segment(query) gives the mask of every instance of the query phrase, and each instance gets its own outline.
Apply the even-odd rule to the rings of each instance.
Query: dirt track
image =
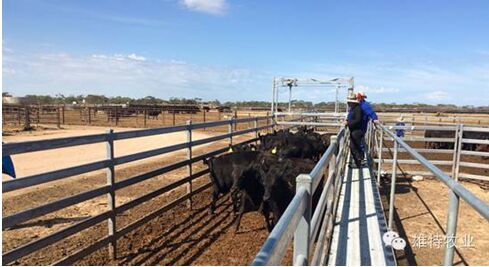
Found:
[[[105,142],[86,145],[48,150],[37,152],[13,155],[12,157],[18,177],[22,177],[63,168],[84,164],[105,159],[106,157]],[[163,135],[156,135],[115,141],[114,152],[116,157],[166,146],[172,144],[181,143],[186,141],[186,132],[177,132]],[[7,136],[3,136],[3,142],[16,142],[57,138],[105,133],[108,127],[68,126],[60,130],[49,130],[33,131],[32,133],[26,132],[19,135]],[[211,135],[197,130],[193,135],[194,140],[202,139]],[[143,162],[162,158],[169,155],[164,155],[127,164],[125,166],[137,165]],[[113,128],[114,132],[118,132],[134,130],[140,130],[135,128]]]

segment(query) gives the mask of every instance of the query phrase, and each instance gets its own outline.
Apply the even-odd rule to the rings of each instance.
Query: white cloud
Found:
[[[449,94],[445,91],[439,90],[431,92],[430,92],[426,94],[425,95],[426,98],[430,100],[438,101],[442,101],[447,99],[449,98]]]
[[[332,64],[316,66],[315,74],[324,73],[340,76],[355,76],[356,90],[370,91],[369,99],[373,102],[396,103],[428,103],[432,104],[449,103],[464,105],[486,105],[489,97],[489,64],[483,60],[473,60],[458,64],[447,64],[419,62],[381,62],[350,64]],[[315,75],[311,72],[308,76]]]
[[[357,85],[359,86],[355,86],[355,90],[358,91],[362,91],[366,93],[366,94],[371,93],[377,93],[381,94],[388,93],[395,93],[399,92],[399,89],[397,88],[391,88],[382,86],[378,87],[371,87],[363,85]]]
[[[181,2],[186,8],[200,12],[207,13],[215,15],[221,15],[225,13],[227,9],[228,5],[227,6],[226,0],[181,0]]]
[[[111,60],[122,61],[127,60],[142,61],[146,61],[146,58],[142,56],[137,55],[134,53],[132,53],[127,55],[119,54],[110,55],[98,54],[94,54],[90,56],[94,59]]]
[[[3,69],[2,67],[2,72],[5,77],[10,77],[16,74],[16,71],[14,69],[5,67]]]
[[[143,97],[149,95],[163,98],[178,97],[230,100],[247,100],[268,99],[269,79],[270,75],[240,67],[199,65],[177,60],[159,60],[146,58],[136,54],[94,54],[86,56],[77,56],[66,53],[42,54],[23,54],[10,55],[4,59],[4,74],[9,73],[15,68],[15,75],[4,75],[4,89],[16,95],[35,94],[104,94],[110,96],[118,96]]]
[[[131,55],[130,53],[127,57],[127,58],[138,61],[146,61],[146,58],[142,56],[139,56],[133,53]]]

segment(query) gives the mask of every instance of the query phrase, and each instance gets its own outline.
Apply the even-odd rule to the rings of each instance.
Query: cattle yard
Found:
[[[232,207],[227,196],[219,198],[215,216],[208,213],[211,191],[206,165],[202,164],[203,158],[227,152],[230,144],[258,142],[258,132],[264,133],[293,126],[303,122],[327,122],[331,125],[316,125],[318,132],[338,133],[337,118],[293,117],[268,117],[266,112],[211,112],[180,114],[170,113],[149,119],[148,112],[111,121],[109,116],[89,111],[89,119],[76,112],[72,119],[66,110],[64,121],[59,109],[54,121],[38,120],[39,125],[44,125],[50,129],[24,134],[13,131],[3,138],[6,142],[30,140],[34,146],[3,145],[3,151],[24,163],[38,159],[40,167],[20,172],[21,179],[3,181],[3,264],[26,265],[57,264],[110,265],[249,265],[253,260],[269,235],[262,217],[257,212],[247,213],[242,219],[240,232],[234,233]],[[485,114],[409,114],[381,113],[381,122],[391,126],[401,114],[407,126],[404,140],[448,174],[456,173],[463,186],[487,203],[489,199],[487,183],[489,175],[487,150],[457,150],[446,144],[451,143],[487,145],[487,141],[464,137],[463,131],[488,132],[489,116]],[[440,182],[432,178],[423,166],[409,158],[405,150],[399,149],[399,168],[406,177],[399,175],[395,215],[396,229],[407,237],[410,250],[398,255],[398,264],[442,264],[443,247],[415,247],[415,233],[444,234],[448,191]],[[486,221],[462,201],[457,233],[469,234],[475,237],[475,247],[456,248],[455,262],[461,264],[487,264],[484,254],[489,248]],[[385,173],[391,173],[393,140],[384,135],[381,156],[373,160],[383,164]],[[86,137],[70,137],[70,125],[84,125],[84,129],[98,129]],[[426,130],[454,131],[454,137],[426,137]],[[147,127],[143,130],[118,128],[113,132],[102,133],[95,125],[114,126],[120,127]],[[85,162],[77,159],[76,151],[99,151],[97,156],[87,158]],[[56,154],[75,159],[65,166],[52,163]],[[292,264],[292,244],[289,244],[282,263]],[[41,142],[35,141],[67,131],[56,140]],[[415,174],[425,175],[425,181],[414,182],[409,178]],[[384,195],[388,196],[389,180],[383,180]],[[290,125],[275,123],[289,120]],[[155,139],[166,139],[164,143],[157,143]],[[116,246],[116,259],[112,258]]]
[[[102,126],[117,127],[150,128],[168,126],[173,126],[185,124],[187,120],[191,120],[195,122],[204,122],[228,119],[229,118],[248,118],[256,116],[268,116],[268,111],[250,109],[233,111],[228,108],[218,108],[211,110],[207,108],[202,108],[192,105],[169,105],[165,106],[147,105],[134,105],[127,107],[123,107],[119,105],[111,106],[85,106],[63,105],[3,105],[2,110],[3,119],[2,122],[4,129],[11,130],[28,129],[47,124],[59,128],[69,125]]]

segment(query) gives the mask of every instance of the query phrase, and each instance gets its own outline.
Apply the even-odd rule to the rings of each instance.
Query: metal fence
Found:
[[[105,142],[107,159],[99,161],[2,182],[2,189],[3,193],[30,187],[101,169],[107,169],[107,185],[12,214],[2,218],[2,231],[21,223],[106,194],[109,210],[90,217],[72,225],[3,253],[1,262],[5,265],[75,234],[83,230],[94,226],[104,221],[108,221],[108,235],[66,257],[54,263],[56,265],[68,265],[105,246],[109,245],[110,256],[115,259],[117,252],[117,240],[132,231],[180,203],[187,201],[192,205],[192,196],[212,186],[210,182],[193,189],[192,181],[208,173],[210,169],[206,169],[193,173],[192,164],[205,158],[217,155],[227,151],[228,147],[219,149],[196,156],[192,155],[192,148],[199,145],[206,144],[220,140],[228,139],[230,145],[238,145],[233,142],[233,137],[250,133],[255,133],[255,137],[238,144],[250,143],[257,141],[259,131],[272,128],[274,124],[271,116],[267,116],[201,123],[193,123],[189,120],[186,125],[121,132],[114,133],[111,129],[104,134],[100,134],[35,141],[2,144],[3,156],[9,155]],[[187,133],[187,141],[181,143],[118,157],[114,157],[114,141],[119,140],[184,131]],[[187,176],[119,206],[115,205],[116,191],[182,167],[187,167],[188,172]],[[126,163],[172,152],[179,150],[187,150],[187,156],[185,160],[179,161],[151,171],[121,180],[115,181],[115,166]],[[118,230],[116,226],[116,215],[120,214],[182,185],[187,185],[187,193],[177,199]],[[191,139],[194,130],[220,126],[228,126],[228,133],[197,140]],[[253,127],[236,131],[234,126],[239,123],[253,123]],[[265,125],[258,127],[259,121],[266,121]]]
[[[281,265],[284,256],[291,240],[294,239],[294,252],[293,265],[326,265],[333,225],[333,221],[338,203],[341,182],[344,172],[348,154],[349,144],[348,131],[343,128],[337,136],[333,136],[331,144],[311,173],[297,176],[297,189],[296,194],[277,224],[272,231],[254,260],[252,265]],[[456,131],[456,138],[438,138],[408,137],[408,141],[422,141],[453,142],[458,145],[452,150],[444,150],[440,152],[454,154],[454,160],[445,162],[437,161],[433,162],[453,166],[453,175],[458,174],[459,166],[480,166],[460,161],[460,154],[476,155],[487,155],[484,153],[457,149],[464,143],[486,144],[488,140],[475,140],[462,138],[463,130],[478,131],[488,131],[484,128],[464,127],[463,125],[453,126],[384,126],[380,124],[378,131],[370,123],[366,137],[366,146],[370,161],[376,153],[378,158],[373,161],[378,162],[377,181],[379,181],[383,162],[392,163],[393,182],[391,188],[388,222],[388,228],[392,229],[393,219],[395,184],[396,169],[399,162],[412,163],[411,161],[397,159],[398,151],[402,150],[413,156],[415,161],[425,167],[435,176],[446,184],[451,190],[452,194],[450,198],[448,228],[447,234],[455,235],[455,230],[459,196],[465,200],[488,220],[489,216],[489,205],[483,202],[457,182],[457,178],[452,179],[419,154],[417,151],[439,153],[439,149],[413,149],[389,130],[396,129],[425,130],[441,129],[448,131]],[[394,152],[392,160],[382,159],[382,152],[388,149],[383,147],[384,132],[394,143]],[[311,217],[312,212],[311,197],[314,193],[319,183],[323,178],[326,182],[318,204]],[[447,249],[445,256],[445,265],[451,265],[453,261],[453,249]],[[330,172],[326,175],[325,171],[327,166]],[[478,177],[466,175],[468,179]],[[294,124],[287,122],[283,125]],[[319,224],[321,228],[318,236]],[[316,240],[314,251],[312,248]]]
[[[297,178],[296,194],[257,255],[252,264],[256,265],[280,265],[292,238],[294,239],[294,252],[293,265],[321,265],[325,262],[329,247],[329,243],[332,233],[333,224],[342,178],[346,164],[346,156],[348,152],[348,131],[342,128],[336,136],[332,136],[330,146],[309,174],[301,174]],[[318,204],[313,213],[312,204],[312,196],[322,181],[324,185]]]
[[[416,161],[430,171],[436,178],[444,183],[450,189],[446,235],[447,239],[455,237],[457,225],[459,204],[460,197],[464,200],[489,222],[489,205],[478,198],[464,187],[458,181],[458,168],[462,165],[460,161],[460,156],[463,150],[461,148],[463,143],[481,143],[486,144],[488,140],[478,140],[464,139],[462,134],[464,129],[463,125],[456,126],[456,131],[455,144],[454,154],[456,154],[453,164],[452,177],[446,174],[412,148],[404,141],[389,130],[392,127],[387,127],[381,124],[377,124],[378,128],[374,128],[371,123],[370,128],[370,136],[366,139],[370,140],[371,147],[375,147],[379,156],[377,178],[379,182],[382,168],[382,163],[387,161],[381,159],[383,139],[384,134],[393,139],[393,154],[392,165],[391,186],[389,206],[388,227],[392,229],[394,213],[396,178],[399,160],[397,159],[399,148],[403,149]],[[446,246],[444,257],[444,265],[453,265],[454,253],[454,246]],[[373,146],[372,140],[377,140],[377,145]],[[467,128],[471,130],[482,130],[480,129]]]
[[[409,143],[422,142],[426,144],[433,143],[440,143],[449,144],[454,147],[450,149],[444,148],[440,149],[430,148],[413,148],[419,153],[431,154],[436,156],[442,154],[451,155],[451,159],[447,160],[431,160],[432,163],[439,166],[451,167],[450,175],[456,177],[456,179],[460,178],[489,181],[489,175],[480,175],[481,170],[489,170],[489,164],[483,163],[480,159],[489,157],[489,151],[474,151],[477,146],[483,146],[487,149],[489,146],[489,139],[483,139],[464,138],[464,133],[468,132],[475,133],[489,133],[489,128],[468,126],[461,124],[437,125],[432,125],[416,126],[412,125],[400,126],[391,125],[386,127],[390,130],[404,130],[408,132],[402,140]],[[432,131],[453,133],[454,137],[432,137],[418,136],[409,133],[418,132],[422,134],[426,131]],[[396,162],[400,164],[423,166],[419,161],[412,159],[400,159]],[[380,140],[384,140],[380,144],[382,152],[389,152],[391,149],[383,147],[384,141],[393,141],[393,137],[381,135]],[[432,175],[430,171],[407,170],[408,173],[414,175]],[[377,163],[381,162],[392,163],[392,159],[382,159],[382,155],[373,161]],[[464,156],[475,156],[478,158],[468,159],[461,159]],[[401,148],[397,151],[403,153],[407,153],[407,149]],[[465,145],[472,145],[472,150],[464,149]],[[471,173],[470,168],[480,173]],[[464,172],[461,172],[461,167],[466,167]]]
[[[268,111],[232,110],[224,110],[192,109],[188,110],[182,109],[170,109],[162,107],[148,106],[143,105],[139,106],[123,107],[119,106],[81,106],[59,105],[3,105],[2,110],[3,119],[2,124],[10,127],[29,129],[34,125],[45,124],[55,125],[59,128],[63,125],[80,125],[103,126],[128,127],[148,128],[157,127],[183,125],[188,120],[195,122],[207,122],[232,118],[251,118],[257,116],[268,116]]]

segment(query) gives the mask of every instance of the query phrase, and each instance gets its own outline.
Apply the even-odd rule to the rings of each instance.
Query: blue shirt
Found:
[[[367,101],[361,101],[360,103],[360,107],[361,107],[363,112],[362,125],[362,131],[365,132],[366,132],[369,120],[378,120],[378,116],[377,115],[371,106]]]
[[[403,129],[396,129],[396,136],[400,137],[404,137],[405,130]],[[405,123],[403,122],[398,122],[394,125],[399,126],[405,126]]]
[[[9,175],[14,178],[16,178],[16,176],[14,166],[12,160],[10,156],[4,156],[2,159],[2,173],[8,174]]]

